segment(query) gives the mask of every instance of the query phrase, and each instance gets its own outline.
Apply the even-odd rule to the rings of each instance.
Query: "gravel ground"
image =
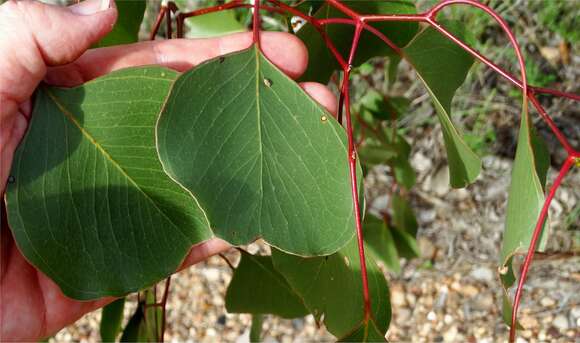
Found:
[[[505,82],[501,82],[491,73],[480,67],[459,91],[454,104],[457,122],[468,130],[475,126],[470,110],[480,108],[490,118],[482,130],[491,128],[497,137],[486,147],[482,174],[474,184],[463,190],[449,189],[445,155],[439,127],[425,124],[434,113],[422,88],[405,74],[406,68],[402,66],[403,75],[392,91],[418,100],[413,102],[413,117],[406,124],[414,128],[409,136],[413,147],[412,162],[418,173],[418,183],[410,194],[419,222],[418,240],[422,256],[412,261],[402,261],[402,273],[397,275],[384,271],[391,288],[393,316],[387,338],[392,341],[411,342],[488,342],[505,341],[508,331],[501,318],[501,285],[496,272],[504,223],[507,194],[510,178],[520,104]],[[580,174],[575,167],[558,192],[550,211],[552,232],[548,246],[551,253],[535,259],[528,278],[520,311],[521,324],[526,328],[519,333],[518,342],[580,342],[580,256],[573,254],[580,249],[580,222],[567,223],[567,215],[580,206]],[[178,274],[173,279],[167,310],[166,341],[225,342],[248,342],[251,316],[226,313],[223,296],[233,273],[221,257],[213,257],[207,261]],[[529,5],[533,2],[513,1],[492,1],[514,28],[527,57],[536,61],[542,75],[556,75],[550,85],[559,89],[578,92],[580,76],[580,58],[577,53],[579,44],[568,44],[558,35],[545,29]],[[332,337],[310,317],[289,321],[267,316],[264,322],[265,342],[332,341]],[[576,103],[545,98],[543,102],[554,120],[572,137],[576,147],[580,142],[580,111]],[[95,342],[99,340],[98,327],[100,312],[85,315],[74,325],[59,332],[51,341],[64,342]],[[478,48],[502,65],[513,65],[513,61],[506,57],[506,43],[494,29],[487,29],[483,34],[493,38]],[[375,200],[372,206],[379,207],[389,201],[385,195],[390,181],[379,168],[366,179],[367,194]],[[548,141],[553,157],[549,180],[553,180],[562,158],[545,127],[536,121],[539,131]],[[135,308],[136,299],[133,295],[126,306],[125,321]],[[239,259],[235,251],[226,255],[233,263]],[[423,0],[422,7],[431,1]]]

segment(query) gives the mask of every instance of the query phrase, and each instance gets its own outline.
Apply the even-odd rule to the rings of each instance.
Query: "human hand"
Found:
[[[89,0],[67,8],[52,6],[30,1],[8,2],[0,6],[0,115],[0,194],[3,194],[15,150],[26,131],[32,107],[30,97],[41,81],[60,86],[75,86],[117,69],[142,65],[156,64],[182,71],[214,57],[249,47],[253,41],[250,33],[242,33],[213,39],[156,41],[85,51],[88,47],[108,33],[115,22],[117,13],[113,3],[109,4],[109,0]],[[18,250],[8,230],[4,208],[2,208],[0,291],[0,341],[31,341],[52,335],[84,314],[103,306],[114,299],[109,298],[96,301],[80,302],[64,297],[57,285],[27,262]],[[306,68],[308,57],[306,48],[296,37],[283,33],[262,33],[261,46],[266,56],[283,71],[293,78],[300,76]],[[213,239],[192,247],[181,268],[194,264],[229,248],[227,243],[218,239]],[[337,105],[336,98],[325,86],[317,83],[301,83],[304,89],[332,113],[336,112]]]

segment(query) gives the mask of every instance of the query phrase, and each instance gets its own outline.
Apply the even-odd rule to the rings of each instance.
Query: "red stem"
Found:
[[[535,94],[548,94],[580,101],[580,95],[544,88],[528,86],[525,71],[525,66],[521,50],[514,35],[505,21],[489,7],[474,0],[444,0],[426,12],[415,14],[361,15],[337,0],[325,0],[327,4],[331,5],[351,18],[337,18],[317,19],[283,3],[279,0],[266,0],[278,7],[261,6],[257,0],[253,6],[241,3],[242,0],[235,0],[229,3],[177,15],[178,37],[182,36],[184,18],[235,8],[254,8],[253,25],[254,42],[259,46],[259,30],[260,26],[259,13],[260,9],[281,13],[289,13],[302,18],[311,24],[319,33],[339,64],[344,74],[341,89],[338,121],[341,122],[343,109],[346,115],[349,161],[349,168],[359,250],[365,307],[365,320],[371,316],[371,305],[364,253],[364,244],[358,196],[356,168],[356,150],[354,143],[350,109],[349,86],[349,77],[362,29],[369,31],[378,37],[400,55],[404,56],[402,50],[383,34],[367,23],[385,21],[416,22],[426,22],[463,49],[523,91],[523,107],[526,114],[529,100],[538,111],[541,117],[545,121],[568,153],[568,157],[552,187],[542,209],[523,265],[513,308],[510,341],[515,340],[515,325],[524,282],[536,248],[538,238],[541,234],[550,203],[556,191],[572,164],[580,159],[580,152],[574,149],[543,108],[536,97]],[[443,8],[456,4],[467,5],[481,9],[494,18],[508,37],[515,50],[521,72],[521,80],[501,68],[474,49],[455,36],[436,21],[436,16]],[[355,25],[355,33],[348,60],[344,59],[326,33],[324,26],[329,24],[344,24]],[[167,8],[162,7],[152,31],[151,39],[155,38],[156,33]],[[167,32],[171,32],[170,25]]]
[[[344,106],[348,143],[348,150],[349,168],[351,185],[351,189],[355,218],[355,222],[361,272],[363,292],[364,310],[364,314],[365,322],[369,320],[372,314],[372,310],[371,303],[364,247],[364,237],[362,229],[362,224],[358,196],[358,190],[356,170],[356,163],[357,157],[353,135],[353,128],[350,108],[349,79],[353,61],[355,56],[363,26],[359,24],[355,28],[354,38],[352,43],[347,65],[343,70],[344,75],[343,82],[342,92],[344,100]]]
[[[160,8],[159,12],[151,31],[150,36],[150,40],[155,40],[155,38],[158,32],[159,28],[167,10],[167,7],[162,5]]]
[[[521,273],[516,292],[513,305],[509,341],[514,343],[515,339],[517,322],[517,313],[521,299],[523,288],[538,242],[538,240],[543,230],[544,223],[552,200],[557,190],[560,186],[562,181],[576,159],[572,156],[569,156],[566,160],[553,184],[547,197],[544,203],[531,239],[527,254],[521,269]]]

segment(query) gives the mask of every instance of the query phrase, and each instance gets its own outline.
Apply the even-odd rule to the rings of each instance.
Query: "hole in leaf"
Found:
[[[325,121],[326,123],[328,119],[326,115],[322,115],[324,116],[321,116],[321,120],[324,124]]]
[[[225,61],[225,57],[223,56],[222,56],[219,58],[219,62],[220,64],[224,62]]]
[[[274,84],[273,83],[270,79],[266,78],[264,78],[263,81],[266,87],[270,87]]]

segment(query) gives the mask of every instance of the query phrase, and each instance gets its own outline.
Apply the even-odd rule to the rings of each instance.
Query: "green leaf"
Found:
[[[233,33],[246,31],[246,29],[236,18],[236,14],[234,10],[226,10],[217,12],[187,18],[185,21],[188,29],[186,34],[187,38],[209,38]]]
[[[161,337],[163,312],[161,308],[155,305],[156,302],[155,295],[151,288],[140,293],[141,299],[134,313],[131,317],[124,330],[120,342],[159,342]]]
[[[226,308],[228,312],[233,313],[272,314],[285,318],[291,318],[302,317],[308,314],[308,310],[305,307],[302,301],[293,290],[285,279],[278,271],[273,268],[271,256],[258,256],[242,251],[240,263],[234,272],[233,276],[226,293]]]
[[[322,82],[327,83],[333,71],[341,69],[335,58],[327,47],[319,33],[311,24],[307,23],[297,33],[298,37],[302,39],[308,48],[310,59],[309,65],[301,80]],[[416,13],[415,5],[410,1],[346,1],[345,3],[352,9],[360,13],[369,14],[409,14]],[[362,33],[354,64],[356,66],[360,65],[375,56],[396,56],[395,52],[387,45],[371,33],[366,31]],[[417,32],[418,28],[417,23],[409,22],[382,22],[370,24],[387,36],[396,46],[405,46]],[[337,24],[331,25],[325,25],[324,29],[327,35],[334,44],[345,60],[348,58],[354,33],[353,25]],[[343,13],[327,4],[322,4],[315,13],[315,17],[319,19],[326,18],[342,18],[346,17]]]
[[[120,339],[120,342],[142,342],[147,341],[147,337],[144,324],[144,316],[142,307],[139,303],[134,313],[129,320],[126,326]]]
[[[393,236],[392,237],[391,229],[386,225],[385,221],[379,219],[372,215],[368,214],[365,218],[363,229],[364,233],[364,239],[366,244],[373,252],[387,267],[397,274],[401,272],[399,257]]]
[[[304,258],[284,253],[275,249],[271,250],[274,266],[286,279],[293,288],[303,299],[306,306],[319,322],[323,318],[327,330],[337,337],[343,337],[358,328],[364,321],[364,308],[359,258],[356,238],[352,239],[349,244],[338,252],[329,256],[310,258]],[[390,321],[391,312],[388,287],[384,276],[374,261],[373,253],[367,249],[367,268],[370,292],[372,303],[372,317],[381,333],[386,332]]]
[[[376,166],[374,165],[384,164],[391,160],[395,159],[398,155],[398,151],[397,151],[395,146],[385,145],[372,145],[368,144],[370,145],[365,145],[359,148],[357,152],[363,164],[370,166]]]
[[[525,110],[522,116],[518,138],[518,142],[512,174],[512,179],[509,191],[506,218],[506,226],[503,239],[500,257],[501,269],[506,271],[501,277],[503,285],[506,290],[513,285],[516,279],[511,266],[512,258],[515,254],[524,254],[528,250],[532,235],[545,200],[544,190],[548,170],[550,162],[549,153],[545,145],[537,135],[530,123],[529,114]],[[545,247],[547,239],[545,229],[540,239],[540,243],[537,250],[542,251]],[[505,299],[510,306],[503,306],[511,311],[511,300]],[[511,322],[511,315],[508,324]]]
[[[370,112],[376,119],[389,121],[400,118],[407,113],[411,102],[408,98],[402,97],[386,97],[374,90],[369,90],[363,97],[361,100],[363,107]]]
[[[116,0],[115,2],[118,13],[118,18],[111,32],[92,47],[102,47],[132,43],[139,41],[138,36],[140,27],[143,20],[146,7],[146,0]]]
[[[408,200],[405,198],[395,193],[392,198],[393,216],[393,225],[397,228],[408,233],[413,237],[417,235],[418,224],[413,210]]]
[[[427,27],[417,35],[409,45],[403,49],[404,56],[414,68],[430,94],[442,127],[450,171],[450,182],[452,187],[457,188],[464,187],[473,182],[479,174],[481,169],[481,160],[468,146],[463,139],[461,134],[451,121],[451,104],[454,93],[465,80],[467,74],[473,63],[473,58],[461,48],[431,27]],[[443,26],[460,38],[464,35],[462,26],[455,22],[446,22]]]
[[[56,282],[67,296],[83,300],[122,295],[146,287],[175,272],[193,244],[212,237],[207,219],[194,198],[164,173],[155,149],[155,124],[163,102],[176,75],[173,71],[156,67],[121,70],[69,90],[41,85],[36,94],[36,101],[29,129],[15,155],[12,174],[15,180],[7,189],[8,220],[18,247],[29,261]]]
[[[284,251],[302,255],[323,255],[335,252],[346,244],[353,236],[354,220],[346,144],[346,135],[342,127],[295,83],[268,61],[256,47],[252,46],[246,50],[211,60],[185,73],[176,81],[159,120],[157,132],[159,153],[166,172],[197,197],[205,210],[217,236],[235,245],[247,244],[261,237],[270,244]]]
[[[103,307],[101,314],[100,329],[100,334],[102,342],[115,342],[117,337],[120,333],[123,317],[123,313],[125,301],[125,298],[120,298],[109,304]]]

